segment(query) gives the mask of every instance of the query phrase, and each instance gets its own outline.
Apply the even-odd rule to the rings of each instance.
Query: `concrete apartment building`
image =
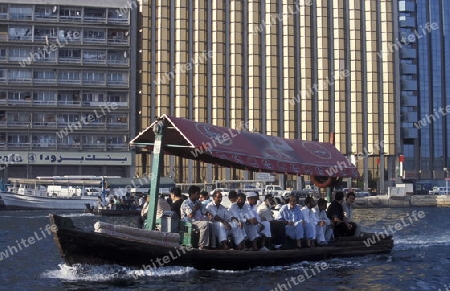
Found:
[[[134,155],[129,149],[128,142],[135,134],[136,51],[137,9],[130,9],[129,1],[121,0],[88,1],[22,0],[8,1],[0,0],[0,162],[1,168],[0,177],[34,177],[42,175],[112,175],[129,176],[134,174]]]
[[[385,182],[396,178],[401,131],[397,128],[399,101],[395,96],[396,77],[394,67],[395,52],[380,56],[378,52],[395,42],[395,30],[394,6],[391,0],[364,1],[358,0],[230,0],[226,1],[145,1],[141,3],[139,68],[141,87],[140,96],[140,115],[137,121],[139,130],[144,129],[161,114],[165,113],[222,126],[235,128],[244,121],[251,125],[247,130],[294,139],[329,141],[330,133],[334,131],[336,147],[354,162],[363,176],[357,185],[363,188],[385,188]],[[164,175],[174,177],[177,182],[201,182],[219,179],[253,178],[252,173],[227,169],[174,157],[166,157]],[[150,172],[151,159],[148,152],[137,150],[136,169],[139,174]],[[278,175],[278,181],[294,188],[297,177]]]

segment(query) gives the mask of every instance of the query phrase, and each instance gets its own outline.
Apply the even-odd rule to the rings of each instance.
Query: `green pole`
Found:
[[[332,202],[332,189],[331,187],[327,187],[326,189],[327,197],[327,202],[330,203]]]
[[[160,177],[163,155],[163,149],[162,149],[164,145],[163,141],[164,133],[166,126],[165,119],[161,119],[154,125],[153,130],[155,134],[155,139],[153,151],[152,156],[152,167],[150,183],[148,212],[147,213],[147,224],[146,228],[151,230],[155,229],[156,214],[157,206],[159,191],[159,187]]]

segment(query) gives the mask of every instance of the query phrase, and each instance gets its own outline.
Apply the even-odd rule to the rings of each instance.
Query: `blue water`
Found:
[[[0,253],[11,249],[14,254],[0,260],[0,290],[170,290],[303,290],[450,290],[450,208],[399,208],[395,209],[356,209],[355,216],[367,231],[382,231],[391,229],[395,239],[395,246],[392,253],[384,255],[374,255],[344,259],[335,259],[324,261],[319,266],[314,262],[304,262],[282,267],[262,267],[247,271],[198,271],[192,268],[178,267],[165,267],[150,271],[144,271],[137,268],[127,268],[115,265],[101,266],[80,265],[71,267],[64,264],[50,235],[46,235],[45,226],[49,224],[47,211],[0,211]],[[97,217],[83,213],[56,212],[71,217],[76,225],[86,229],[93,229],[93,224],[98,220],[130,225],[135,225],[135,219],[125,217],[119,218]],[[33,244],[29,243],[21,250],[17,247],[21,240],[30,241],[30,237],[35,238]],[[421,218],[408,220],[408,214],[411,218],[414,210],[417,215],[421,210],[425,216]],[[18,248],[16,253],[12,246]],[[304,282],[298,282],[302,277]]]

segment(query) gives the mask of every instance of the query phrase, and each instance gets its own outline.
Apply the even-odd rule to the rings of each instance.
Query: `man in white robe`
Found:
[[[246,239],[252,242],[252,248],[254,251],[258,251],[257,244],[257,238],[259,237],[258,232],[258,226],[259,224],[256,217],[255,217],[253,212],[250,208],[248,204],[245,203],[246,199],[246,195],[243,193],[239,193],[236,203],[233,203],[230,208],[230,211],[233,217],[237,219],[240,227],[245,230],[246,235]],[[245,247],[243,243],[241,243],[241,246],[238,246],[237,249],[241,249]]]
[[[227,243],[228,234],[231,233],[233,234],[234,242],[236,246],[241,245],[241,244],[245,237],[245,233],[244,229],[240,228],[237,221],[232,221],[232,217],[230,212],[221,204],[222,199],[222,195],[220,191],[216,191],[213,195],[213,200],[206,207],[206,212],[209,213],[212,220],[212,225],[214,234],[213,239],[217,237],[223,249],[227,250],[229,247]]]
[[[327,202],[324,198],[320,198],[316,207],[316,212],[318,223],[316,227],[316,241],[318,245],[326,245],[331,239],[333,235],[333,230],[331,226],[331,222],[327,215],[326,211],[327,207]]]
[[[263,251],[269,251],[269,250],[266,246],[266,238],[268,243],[270,246],[271,233],[271,229],[270,222],[268,221],[262,221],[258,214],[257,207],[258,209],[257,203],[259,199],[258,198],[258,194],[255,192],[248,192],[247,195],[248,204],[255,217],[256,217],[259,224],[258,231],[259,235],[262,237],[260,250]]]
[[[361,232],[361,225],[353,221],[353,210],[352,206],[356,198],[355,193],[353,192],[348,192],[346,196],[346,198],[342,204],[343,209],[344,213],[344,220],[347,224],[348,223],[352,222],[356,227],[355,228],[355,236],[359,236]]]
[[[318,224],[317,217],[315,211],[315,202],[313,197],[308,196],[305,200],[305,206],[301,209],[304,221],[305,221],[305,231],[306,245],[309,247],[314,247],[315,245],[316,231],[316,225]]]

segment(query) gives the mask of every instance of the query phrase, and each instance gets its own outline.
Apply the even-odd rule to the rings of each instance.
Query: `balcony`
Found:
[[[58,60],[59,63],[64,63],[77,64],[81,64],[81,58],[79,57],[60,57]]]
[[[100,149],[98,148],[104,149],[105,147],[105,143],[103,142],[99,142],[101,143],[83,143],[83,148],[91,148]]]
[[[30,84],[31,82],[31,77],[10,77],[8,80],[9,83],[23,83]]]
[[[106,64],[106,53],[105,51],[101,51],[93,50],[91,51],[84,51],[83,54],[83,63],[86,64]]]
[[[33,100],[33,102],[32,102],[34,106],[55,106],[57,105],[57,101],[55,100]]]
[[[105,44],[106,42],[106,37],[105,39],[106,31],[104,30],[97,30],[85,29],[83,35],[83,41],[84,43],[101,44]]]
[[[129,17],[128,10],[124,12],[119,12],[115,9],[109,9],[108,14],[108,23],[115,24],[121,24],[125,25],[129,24]]]
[[[106,9],[102,9],[90,8],[86,7],[84,11],[84,19],[83,17],[84,22],[99,23],[106,23]]]
[[[114,128],[127,129],[128,127],[128,123],[124,122],[107,122],[106,124],[107,128]]]
[[[58,17],[57,6],[43,6],[45,7],[38,5],[40,6],[36,6],[35,11],[35,20],[55,21],[56,21]]]
[[[81,80],[79,79],[63,79],[59,78],[58,80],[58,84],[66,84],[81,85]]]
[[[107,36],[108,44],[115,45],[128,45],[129,41],[128,34],[129,36],[129,34],[128,30],[109,30]]]
[[[81,22],[82,8],[80,7],[60,7],[59,12],[59,19],[63,21],[72,21]]]
[[[82,85],[91,86],[102,86],[106,85],[106,81],[104,80],[97,80],[87,79],[83,79]]]
[[[58,106],[77,106],[77,107],[81,105],[81,102],[80,101],[64,100],[58,100],[57,103]]]
[[[56,122],[40,121],[42,122],[37,121],[33,121],[33,123],[32,121],[33,127],[39,127],[52,128],[56,128],[57,126]]]

